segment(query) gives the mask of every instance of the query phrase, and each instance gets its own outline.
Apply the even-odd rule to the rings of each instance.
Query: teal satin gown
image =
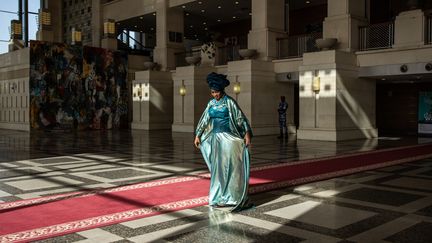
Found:
[[[248,196],[249,173],[250,167],[250,156],[243,138],[248,131],[252,137],[252,132],[249,123],[247,119],[235,101],[230,97],[225,95],[218,101],[215,99],[210,100],[197,126],[196,135],[200,137],[201,143],[200,150],[209,169],[211,176],[209,199],[209,205],[214,206],[231,206],[232,211],[240,210],[249,207]]]

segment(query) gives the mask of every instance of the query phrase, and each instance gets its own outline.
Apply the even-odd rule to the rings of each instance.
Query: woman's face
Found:
[[[216,99],[217,100],[219,100],[222,96],[222,92],[220,91],[215,90],[211,90],[211,93],[212,97]]]

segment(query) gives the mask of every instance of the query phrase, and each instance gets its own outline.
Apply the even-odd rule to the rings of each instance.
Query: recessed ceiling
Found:
[[[131,18],[123,21],[117,22],[117,24],[116,28],[118,32],[124,29],[131,31],[141,32],[146,33],[155,33],[156,25],[156,17],[155,13],[150,13],[152,14],[147,14],[142,16]]]
[[[327,0],[286,0],[286,4],[288,4],[290,10],[296,10],[304,8],[307,8],[312,6],[316,6],[320,5],[327,4]]]
[[[184,13],[184,36],[191,39],[195,39],[196,37],[205,36],[213,27],[224,24],[251,19],[251,0],[204,0],[200,1],[195,1],[174,7],[183,11]],[[125,29],[133,31],[148,33],[155,33],[156,25],[156,18],[155,13],[145,15],[118,22],[117,28],[118,30]],[[290,5],[289,9],[294,10],[319,5],[326,4],[328,0],[286,0],[286,4]]]

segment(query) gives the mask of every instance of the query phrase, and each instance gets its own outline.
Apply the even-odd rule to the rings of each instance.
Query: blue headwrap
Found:
[[[210,88],[210,89],[218,91],[223,91],[225,87],[227,87],[230,83],[228,79],[227,80],[226,75],[220,74],[218,74],[214,72],[211,73],[207,75],[207,82]]]

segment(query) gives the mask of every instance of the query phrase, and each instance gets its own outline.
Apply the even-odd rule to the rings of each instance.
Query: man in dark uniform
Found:
[[[281,101],[278,107],[279,118],[280,134],[278,137],[279,138],[283,138],[284,132],[285,129],[285,138],[288,138],[288,132],[286,122],[286,112],[288,108],[288,104],[285,100],[285,96],[282,96],[280,97]]]

